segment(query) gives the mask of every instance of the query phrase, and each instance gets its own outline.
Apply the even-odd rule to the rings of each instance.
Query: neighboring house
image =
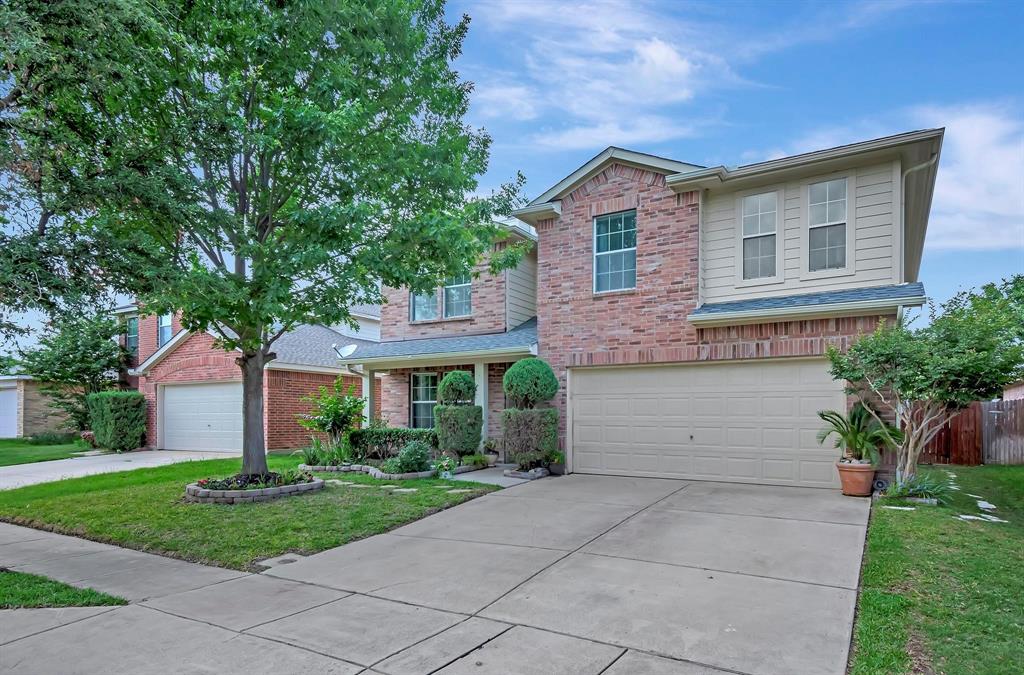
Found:
[[[18,438],[31,436],[42,432],[70,430],[69,420],[65,412],[52,406],[49,398],[42,393],[39,382],[29,375],[14,374],[0,376],[0,438]]]
[[[148,403],[147,445],[160,449],[207,451],[240,451],[242,446],[242,400],[241,371],[235,362],[236,354],[214,346],[214,335],[203,332],[189,332],[181,327],[178,316],[144,316],[133,305],[115,309],[126,325],[122,342],[133,354],[134,366],[127,375],[146,398]],[[268,449],[299,447],[309,442],[310,433],[297,423],[297,416],[309,411],[309,404],[300,400],[323,386],[329,386],[340,376],[358,395],[362,395],[362,382],[358,375],[339,365],[334,346],[373,344],[368,340],[352,337],[358,331],[346,326],[347,335],[326,326],[308,325],[299,327],[278,339],[272,348],[278,357],[267,365],[264,382],[264,411],[266,444]],[[374,308],[363,307],[356,319],[362,322],[358,334],[375,335]]]
[[[935,128],[734,168],[709,168],[610,147],[514,214],[536,228],[537,252],[519,270],[446,287],[431,301],[393,290],[382,313],[381,344],[361,347],[344,363],[385,372],[382,411],[392,424],[422,426],[429,424],[438,376],[454,366],[472,370],[483,387],[477,403],[490,405],[488,435],[499,436],[500,376],[509,362],[534,353],[550,362],[562,385],[555,404],[562,413],[562,439],[568,471],[825,487],[836,486],[836,450],[817,444],[818,410],[848,406],[842,383],[832,381],[824,355],[829,344],[845,349],[858,334],[925,302],[923,286],[917,280],[944,130]],[[536,267],[536,279],[516,281],[518,288],[536,287],[536,320],[510,320],[511,278],[528,275]],[[467,317],[445,317],[442,298],[451,297],[457,308],[463,295],[473,297]]]
[[[1004,400],[1020,400],[1024,399],[1024,381],[1021,381],[1007,387],[1004,390],[1002,398]]]

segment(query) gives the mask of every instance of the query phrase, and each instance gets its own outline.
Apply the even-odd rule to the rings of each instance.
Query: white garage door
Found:
[[[0,438],[13,438],[17,436],[17,431],[18,427],[17,422],[17,389],[14,387],[0,388]]]
[[[817,410],[846,408],[842,385],[829,377],[827,361],[819,360],[775,360],[668,366],[573,369],[571,376],[573,467],[574,472],[823,487],[838,486],[834,464],[839,453],[828,445],[820,446],[814,437],[822,425]]]
[[[160,423],[162,430],[160,448],[172,450],[211,451],[242,451],[242,386],[240,382],[196,384],[168,385],[162,388],[162,413]]]

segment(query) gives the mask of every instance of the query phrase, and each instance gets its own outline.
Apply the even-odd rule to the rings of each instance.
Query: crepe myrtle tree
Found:
[[[905,322],[887,323],[883,321],[873,333],[861,336],[845,354],[832,346],[828,352],[833,378],[847,381],[847,392],[857,396],[878,422],[890,445],[896,448],[896,479],[899,486],[914,478],[920,453],[950,420],[974,402],[998,396],[1007,384],[1019,379],[1024,372],[1024,276],[1017,276],[997,284],[989,284],[976,291],[961,292],[938,308],[930,306],[930,324],[914,330]],[[883,417],[897,420],[901,434],[891,433]]]
[[[464,123],[472,87],[452,68],[469,26],[468,16],[451,25],[445,21],[444,3],[436,0],[372,0],[329,2],[284,2],[261,0],[197,0],[186,3],[138,3],[134,8],[152,17],[138,39],[153,46],[142,60],[116,72],[110,83],[120,98],[100,96],[81,106],[76,91],[65,91],[47,118],[73,141],[48,156],[64,190],[78,191],[90,207],[82,216],[61,221],[94,244],[96,267],[116,290],[133,295],[149,313],[179,312],[185,329],[212,331],[219,347],[236,353],[243,380],[243,474],[266,474],[263,397],[264,367],[275,358],[274,341],[300,324],[350,322],[350,304],[383,302],[380,284],[420,291],[435,287],[446,278],[468,272],[488,252],[492,272],[517,264],[524,251],[520,245],[491,251],[501,231],[493,219],[517,205],[522,176],[480,197],[476,178],[487,169],[490,138]]]

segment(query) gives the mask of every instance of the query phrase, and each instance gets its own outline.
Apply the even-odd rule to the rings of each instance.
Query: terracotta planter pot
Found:
[[[872,495],[873,480],[876,468],[870,464],[859,464],[839,462],[837,464],[843,495],[865,497]]]

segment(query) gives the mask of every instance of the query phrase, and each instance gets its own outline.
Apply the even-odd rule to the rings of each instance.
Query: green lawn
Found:
[[[873,506],[862,579],[851,671],[854,675],[922,672],[980,674],[1019,672],[1024,646],[1024,466],[950,467],[961,490],[953,492],[953,502],[947,507],[918,506],[914,512],[904,512],[880,508],[884,501]],[[962,522],[955,515],[982,513],[968,493],[979,495],[999,507],[993,513],[1009,523]]]
[[[73,453],[86,451],[90,449],[80,444],[72,443],[53,445],[32,445],[23,439],[0,439],[0,466],[5,466],[46,461],[73,457]]]
[[[0,569],[0,609],[59,607],[73,607],[119,605],[127,604],[127,601],[87,588],[78,588],[41,576]]]
[[[419,488],[416,493],[396,494],[378,488],[364,489],[328,485],[323,491],[261,503],[238,505],[198,504],[183,502],[184,485],[204,477],[226,476],[238,472],[239,459],[179,463],[163,467],[77,478],[0,492],[0,520],[41,528],[179,558],[244,570],[255,561],[288,552],[313,553],[388,530],[493,490],[494,486],[430,479],[403,481],[402,486]],[[271,455],[268,460],[273,471],[298,465],[299,457]],[[362,474],[325,474],[321,476],[374,485],[386,484]],[[472,493],[450,494],[438,485],[474,489]]]

